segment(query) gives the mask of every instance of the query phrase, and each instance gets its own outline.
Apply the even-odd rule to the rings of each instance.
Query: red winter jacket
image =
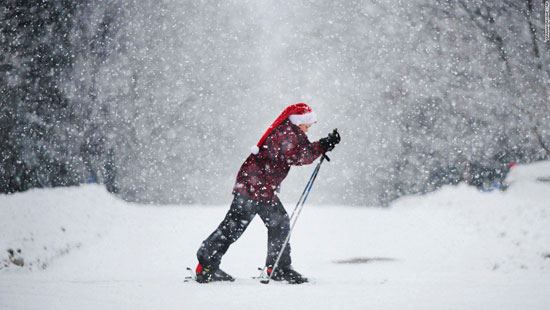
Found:
[[[275,196],[275,191],[279,191],[280,185],[287,175],[292,165],[300,166],[309,164],[323,154],[323,150],[320,146],[318,141],[311,143],[304,132],[297,126],[286,119],[280,125],[275,128],[262,144],[257,155],[251,154],[242,165],[237,176],[236,183],[233,190],[233,194],[238,193],[264,203],[272,203]]]

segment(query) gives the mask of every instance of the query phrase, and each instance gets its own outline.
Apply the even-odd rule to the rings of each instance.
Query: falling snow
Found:
[[[81,209],[64,212],[72,196],[85,195],[85,205],[94,208],[93,193],[99,193],[118,216],[128,206],[174,225],[181,222],[154,213],[171,205],[181,206],[181,218],[199,220],[212,216],[208,210],[196,215],[190,211],[196,206],[229,205],[238,170],[267,128],[287,105],[304,102],[314,109],[318,121],[307,132],[310,141],[318,141],[338,127],[342,139],[320,172],[307,204],[332,206],[326,219],[357,212],[366,219],[400,206],[399,221],[407,221],[406,201],[422,209],[417,215],[458,216],[478,235],[511,239],[523,244],[545,234],[529,229],[529,221],[548,224],[543,187],[548,185],[549,175],[537,176],[537,195],[529,198],[527,182],[510,202],[506,198],[515,185],[508,177],[516,166],[545,167],[550,157],[550,41],[545,41],[544,1],[416,0],[284,1],[83,0],[0,1],[0,215],[0,227],[14,227],[7,235],[27,234],[41,227],[40,218],[21,219],[15,205],[2,209],[7,201],[22,201],[21,211],[30,213],[43,202],[33,196],[40,190],[55,202],[48,205],[53,214],[75,214],[75,223],[46,228],[47,244],[31,245],[42,238],[39,233],[9,240],[0,234],[0,260],[11,267],[23,264],[18,244],[35,253],[33,269],[61,258],[66,259],[98,238],[83,229],[87,225]],[[292,167],[279,195],[282,201],[295,202],[314,167]],[[476,213],[490,195],[499,195],[490,208],[505,203],[507,219],[522,213],[519,220],[527,232],[515,231],[511,222],[486,210]],[[523,263],[508,242],[504,251],[517,261],[484,259],[493,268],[513,272]],[[459,204],[446,197],[433,204],[448,203],[457,208],[449,212],[414,201],[452,192],[451,198],[468,197]],[[389,212],[382,224],[368,231],[382,236],[389,227],[395,236],[408,233],[394,226]],[[548,270],[548,249],[537,248],[537,258],[529,257],[537,269]],[[413,236],[437,235],[444,225],[432,226],[427,219]],[[182,232],[211,225],[181,220]],[[318,271],[319,282],[334,280],[334,276]],[[115,219],[109,219],[100,228],[118,227]],[[464,245],[455,230],[450,232],[454,243]],[[363,234],[358,220],[350,234]],[[90,211],[90,221],[99,221],[97,211]],[[406,259],[415,255],[392,248]],[[379,273],[376,281],[386,284],[387,277]],[[482,221],[499,229],[490,233]],[[369,239],[373,246],[385,247],[375,239]],[[519,197],[531,200],[525,209]],[[117,238],[124,235],[126,226],[118,229]],[[500,220],[509,230],[500,231]],[[6,218],[20,219],[8,225]],[[14,281],[26,282],[12,273]],[[80,266],[73,260],[68,269]],[[517,244],[518,251],[531,252]],[[182,251],[190,253],[194,243]],[[536,212],[542,219],[530,219]],[[307,251],[321,248],[309,245]],[[319,269],[327,263],[317,261]]]
[[[325,172],[314,202],[362,205],[385,204],[402,195],[429,192],[445,184],[464,182],[481,187],[503,179],[511,162],[529,162],[548,158],[550,141],[549,62],[548,43],[542,42],[542,3],[506,1],[492,4],[477,1],[337,2],[244,1],[230,2],[126,1],[21,2],[5,1],[1,8],[2,161],[0,168],[0,185],[3,192],[21,191],[29,188],[79,184],[91,178],[109,184],[124,200],[153,203],[215,203],[230,200],[230,191],[237,169],[264,130],[287,104],[306,101],[317,112],[319,120],[309,133],[312,140],[322,137],[336,127],[342,132],[343,142],[334,152],[334,162]],[[298,169],[286,180],[284,195],[296,195],[305,177]]]

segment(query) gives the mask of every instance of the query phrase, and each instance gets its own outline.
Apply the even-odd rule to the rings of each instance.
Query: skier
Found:
[[[305,165],[310,164],[323,154],[333,149],[340,141],[340,135],[335,131],[324,138],[312,143],[308,139],[306,134],[310,126],[316,122],[316,116],[310,107],[304,103],[298,103],[287,107],[272,124],[261,138],[239,170],[236,183],[233,189],[234,199],[224,219],[217,228],[207,239],[203,241],[197,253],[199,263],[196,269],[196,281],[203,283],[215,281],[235,281],[232,277],[219,268],[222,256],[226,253],[230,245],[240,237],[256,214],[260,216],[268,230],[268,252],[266,262],[267,272],[269,276],[285,239],[289,232],[289,217],[275,192],[279,192],[280,185],[289,172],[291,165]],[[286,246],[278,266],[271,279],[278,281],[284,281],[297,284],[307,282],[307,279],[291,268],[290,245]]]

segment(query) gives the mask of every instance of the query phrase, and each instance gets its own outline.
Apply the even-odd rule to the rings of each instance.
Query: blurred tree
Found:
[[[105,150],[105,125],[109,104],[98,102],[97,97],[96,76],[101,64],[108,58],[114,33],[118,30],[116,20],[119,6],[115,4],[103,5],[94,1],[22,1],[8,0],[0,3],[0,55],[2,62],[0,69],[1,131],[0,150],[2,157],[0,165],[0,191],[5,192],[19,191],[34,187],[73,185],[82,182],[86,171],[97,181],[102,181],[104,173],[104,164],[109,157]],[[86,55],[87,65],[94,70],[90,75],[90,84],[82,75],[75,79],[74,71],[83,72],[82,67],[75,67],[76,60]]]
[[[0,119],[2,134],[0,149],[2,154],[0,166],[0,192],[20,191],[33,187],[56,186],[78,184],[80,180],[79,170],[77,129],[79,120],[75,116],[74,107],[64,94],[60,81],[67,76],[72,64],[71,43],[69,39],[74,23],[74,13],[82,3],[81,1],[29,1],[8,0],[0,2],[0,55],[2,65],[0,69],[0,90],[1,110]]]
[[[350,204],[385,204],[402,195],[427,192],[449,183],[483,184],[485,179],[504,177],[508,161],[530,161],[549,158],[550,120],[548,86],[550,79],[549,43],[542,42],[542,1],[421,0],[409,1],[267,1],[250,2],[125,0],[121,1],[5,1],[0,4],[0,139],[0,188],[4,193],[33,187],[77,184],[88,173],[129,201],[171,203],[219,202],[230,195],[236,171],[260,135],[285,105],[301,101],[310,102],[319,115],[319,122],[310,135],[313,141],[338,126],[344,137],[334,154],[337,164],[327,166],[315,202]],[[285,182],[288,196],[298,196],[303,180],[295,173]]]

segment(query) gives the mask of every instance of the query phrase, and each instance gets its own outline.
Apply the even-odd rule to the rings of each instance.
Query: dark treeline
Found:
[[[403,195],[433,191],[442,185],[465,182],[482,188],[505,177],[511,163],[548,159],[550,155],[550,110],[548,87],[550,80],[550,42],[544,42],[544,10],[542,1],[430,1],[418,0],[401,3],[370,1],[322,1],[299,3],[288,1],[233,2],[205,1],[96,1],[26,1],[4,0],[0,5],[0,192],[11,193],[37,187],[67,186],[92,181],[102,183],[128,201],[163,203],[226,203],[238,168],[265,129],[287,104],[306,101],[316,110],[320,120],[310,135],[315,140],[337,127],[342,131],[342,144],[334,151],[334,161],[323,170],[314,202],[364,205],[385,204]],[[295,197],[308,173],[299,169],[285,183],[285,195]]]
[[[116,31],[116,26],[113,22],[115,11],[105,15],[102,22],[97,29],[88,29],[84,19],[91,9],[92,1],[3,1],[0,7],[1,50],[0,85],[1,114],[0,118],[1,132],[0,149],[2,161],[0,167],[0,191],[7,193],[38,187],[63,186],[80,184],[91,178],[108,182],[111,190],[116,191],[113,178],[115,169],[111,162],[112,150],[106,148],[103,133],[95,129],[101,125],[101,120],[91,120],[88,106],[95,104],[93,85],[84,91],[90,99],[84,102],[70,98],[65,90],[66,81],[74,78],[74,63],[80,53],[95,61],[92,65],[96,66],[107,57],[107,42],[112,31]]]

